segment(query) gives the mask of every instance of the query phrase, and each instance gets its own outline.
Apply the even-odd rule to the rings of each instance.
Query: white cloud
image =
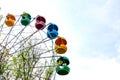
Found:
[[[71,59],[70,63],[71,62],[70,66],[71,70],[71,72],[66,76],[61,76],[61,77],[59,76],[58,78],[58,75],[56,80],[70,80],[68,79],[75,80],[120,80],[119,73],[120,75],[120,64],[115,61],[115,59],[107,59],[100,57],[93,58],[81,57],[78,55],[74,56],[76,55],[70,57]]]

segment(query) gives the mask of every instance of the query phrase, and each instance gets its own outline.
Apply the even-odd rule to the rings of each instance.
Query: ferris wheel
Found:
[[[62,56],[62,54],[65,54],[67,50],[67,40],[63,37],[59,36],[59,31],[58,26],[54,23],[46,23],[46,20],[44,16],[38,15],[34,17],[32,17],[29,13],[25,12],[23,14],[19,15],[14,15],[9,13],[4,17],[1,19],[0,34],[0,79],[5,80],[55,80],[55,75],[57,74],[62,76],[63,75],[67,75],[70,71],[69,65],[70,63],[69,59],[65,56]]]

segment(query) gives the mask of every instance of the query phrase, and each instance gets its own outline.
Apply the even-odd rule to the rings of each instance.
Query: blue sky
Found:
[[[120,4],[119,6],[120,2],[119,0],[41,0],[37,1],[33,0],[13,0],[11,1],[7,0],[3,0],[5,1],[0,1],[0,5],[2,9],[0,13],[4,15],[4,16],[8,13],[12,13],[18,15],[25,11],[30,13],[34,16],[40,14],[40,15],[44,15],[47,19],[48,22],[52,22],[56,23],[59,27],[59,34],[67,39],[68,43],[68,50],[66,54],[64,54],[70,58],[71,65],[70,63],[70,65],[71,71],[69,75],[65,76],[61,76],[57,75],[55,80],[120,80],[119,73],[120,75],[120,14]]]

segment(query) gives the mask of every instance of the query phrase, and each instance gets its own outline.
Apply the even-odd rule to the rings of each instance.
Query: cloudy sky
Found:
[[[6,16],[7,13],[12,13],[16,15],[19,15],[24,12],[24,11],[29,13],[34,16],[39,14],[45,16],[47,20],[47,22],[53,22],[57,24],[59,28],[59,34],[60,36],[64,36],[67,40],[68,42],[67,47],[68,45],[68,50],[65,55],[66,56],[70,59],[70,65],[69,65],[71,69],[70,73],[66,76],[62,76],[56,75],[56,80],[120,80],[120,75],[119,77],[120,71],[120,14],[120,1],[118,0],[2,0],[1,2],[0,0],[0,5],[2,9],[0,13]]]

